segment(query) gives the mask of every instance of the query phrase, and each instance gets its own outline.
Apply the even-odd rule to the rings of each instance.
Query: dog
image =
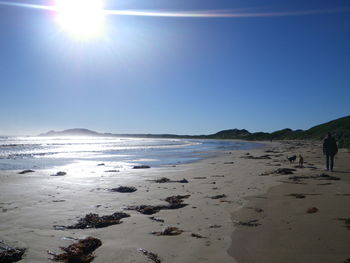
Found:
[[[295,161],[297,157],[298,156],[294,155],[290,157],[287,157],[287,158],[291,164],[292,163],[295,162]]]
[[[303,167],[304,160],[301,154],[299,154],[299,167]]]

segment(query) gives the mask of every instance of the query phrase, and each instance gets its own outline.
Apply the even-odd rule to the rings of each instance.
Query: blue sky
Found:
[[[138,1],[110,0],[105,5],[110,9],[158,10],[162,11],[225,10],[240,9],[241,13],[267,14],[273,12],[294,12],[314,10],[322,10],[319,14],[217,18],[196,18],[121,16],[115,15],[106,17],[107,30],[103,37],[85,41],[79,41],[60,29],[52,17],[52,12],[0,4],[0,134],[35,134],[53,129],[58,130],[77,127],[82,127],[103,132],[124,133],[154,133],[207,134],[230,128],[245,128],[251,131],[272,131],[284,128],[303,129],[337,118],[350,115],[350,4],[348,0],[322,1],[282,0],[252,1],[177,0],[173,1],[158,0]],[[50,1],[24,1],[33,4],[48,5]]]

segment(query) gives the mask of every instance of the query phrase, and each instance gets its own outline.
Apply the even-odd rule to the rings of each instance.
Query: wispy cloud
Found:
[[[327,14],[346,12],[350,12],[349,8],[337,8],[333,9],[318,9],[310,10],[288,11],[260,12],[250,12],[246,9],[236,10],[224,10],[182,11],[170,11],[148,10],[109,10],[107,9],[103,11],[107,15],[134,16],[155,17],[162,17],[185,18],[243,18],[266,17],[272,17],[295,16]],[[18,3],[4,1],[0,1],[0,5],[4,5],[18,7],[36,9],[47,10],[52,11],[56,11],[55,6],[43,5],[39,5],[22,3],[16,2]]]

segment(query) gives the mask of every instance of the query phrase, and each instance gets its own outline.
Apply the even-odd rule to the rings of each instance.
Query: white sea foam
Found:
[[[0,170],[9,169],[9,168],[16,169],[36,167],[45,168],[57,165],[64,165],[68,163],[74,163],[81,160],[119,161],[130,163],[145,163],[155,166],[165,164],[170,164],[188,162],[194,161],[204,157],[210,153],[220,150],[229,150],[251,148],[256,148],[257,144],[227,141],[205,140],[179,139],[130,138],[110,137],[5,137],[0,138]]]

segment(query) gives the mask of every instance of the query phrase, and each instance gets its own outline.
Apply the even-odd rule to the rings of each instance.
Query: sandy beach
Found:
[[[41,170],[21,175],[16,171],[0,171],[0,239],[13,246],[27,249],[21,262],[50,262],[48,251],[61,254],[60,247],[67,247],[78,239],[92,236],[102,240],[102,245],[94,253],[96,263],[117,262],[153,262],[138,250],[143,249],[157,254],[162,262],[177,263],[196,262],[345,262],[350,256],[350,231],[343,219],[350,218],[350,174],[349,151],[341,150],[336,158],[335,172],[324,171],[324,163],[320,144],[311,142],[266,142],[262,149],[225,152],[216,157],[189,164],[149,169],[128,169],[111,172],[105,172],[118,169],[111,162],[99,166],[97,162],[87,167],[71,167],[65,176],[52,176],[57,170]],[[123,210],[130,215],[119,224],[101,228],[59,230],[53,226],[70,226],[87,214],[109,215]],[[178,209],[162,210],[152,215],[141,214],[137,211],[123,209],[129,206],[150,205],[166,205],[165,198],[173,195],[191,195],[182,201],[188,205]],[[162,230],[170,225],[184,231],[178,235],[167,236],[151,234]],[[305,161],[303,168],[296,168],[297,162],[290,164],[286,157],[301,153]],[[119,186],[134,186],[138,190],[132,193],[121,193],[108,191]],[[187,179],[188,183],[171,182],[159,183],[152,181],[164,177],[177,181]],[[278,168],[292,168],[294,173],[286,175],[275,173]],[[340,179],[336,181],[324,176],[319,177],[323,173]],[[289,194],[303,194],[305,198],[297,198]],[[315,213],[307,213],[308,208],[317,208]],[[152,216],[165,222],[150,220]],[[290,176],[304,176],[292,180]]]

